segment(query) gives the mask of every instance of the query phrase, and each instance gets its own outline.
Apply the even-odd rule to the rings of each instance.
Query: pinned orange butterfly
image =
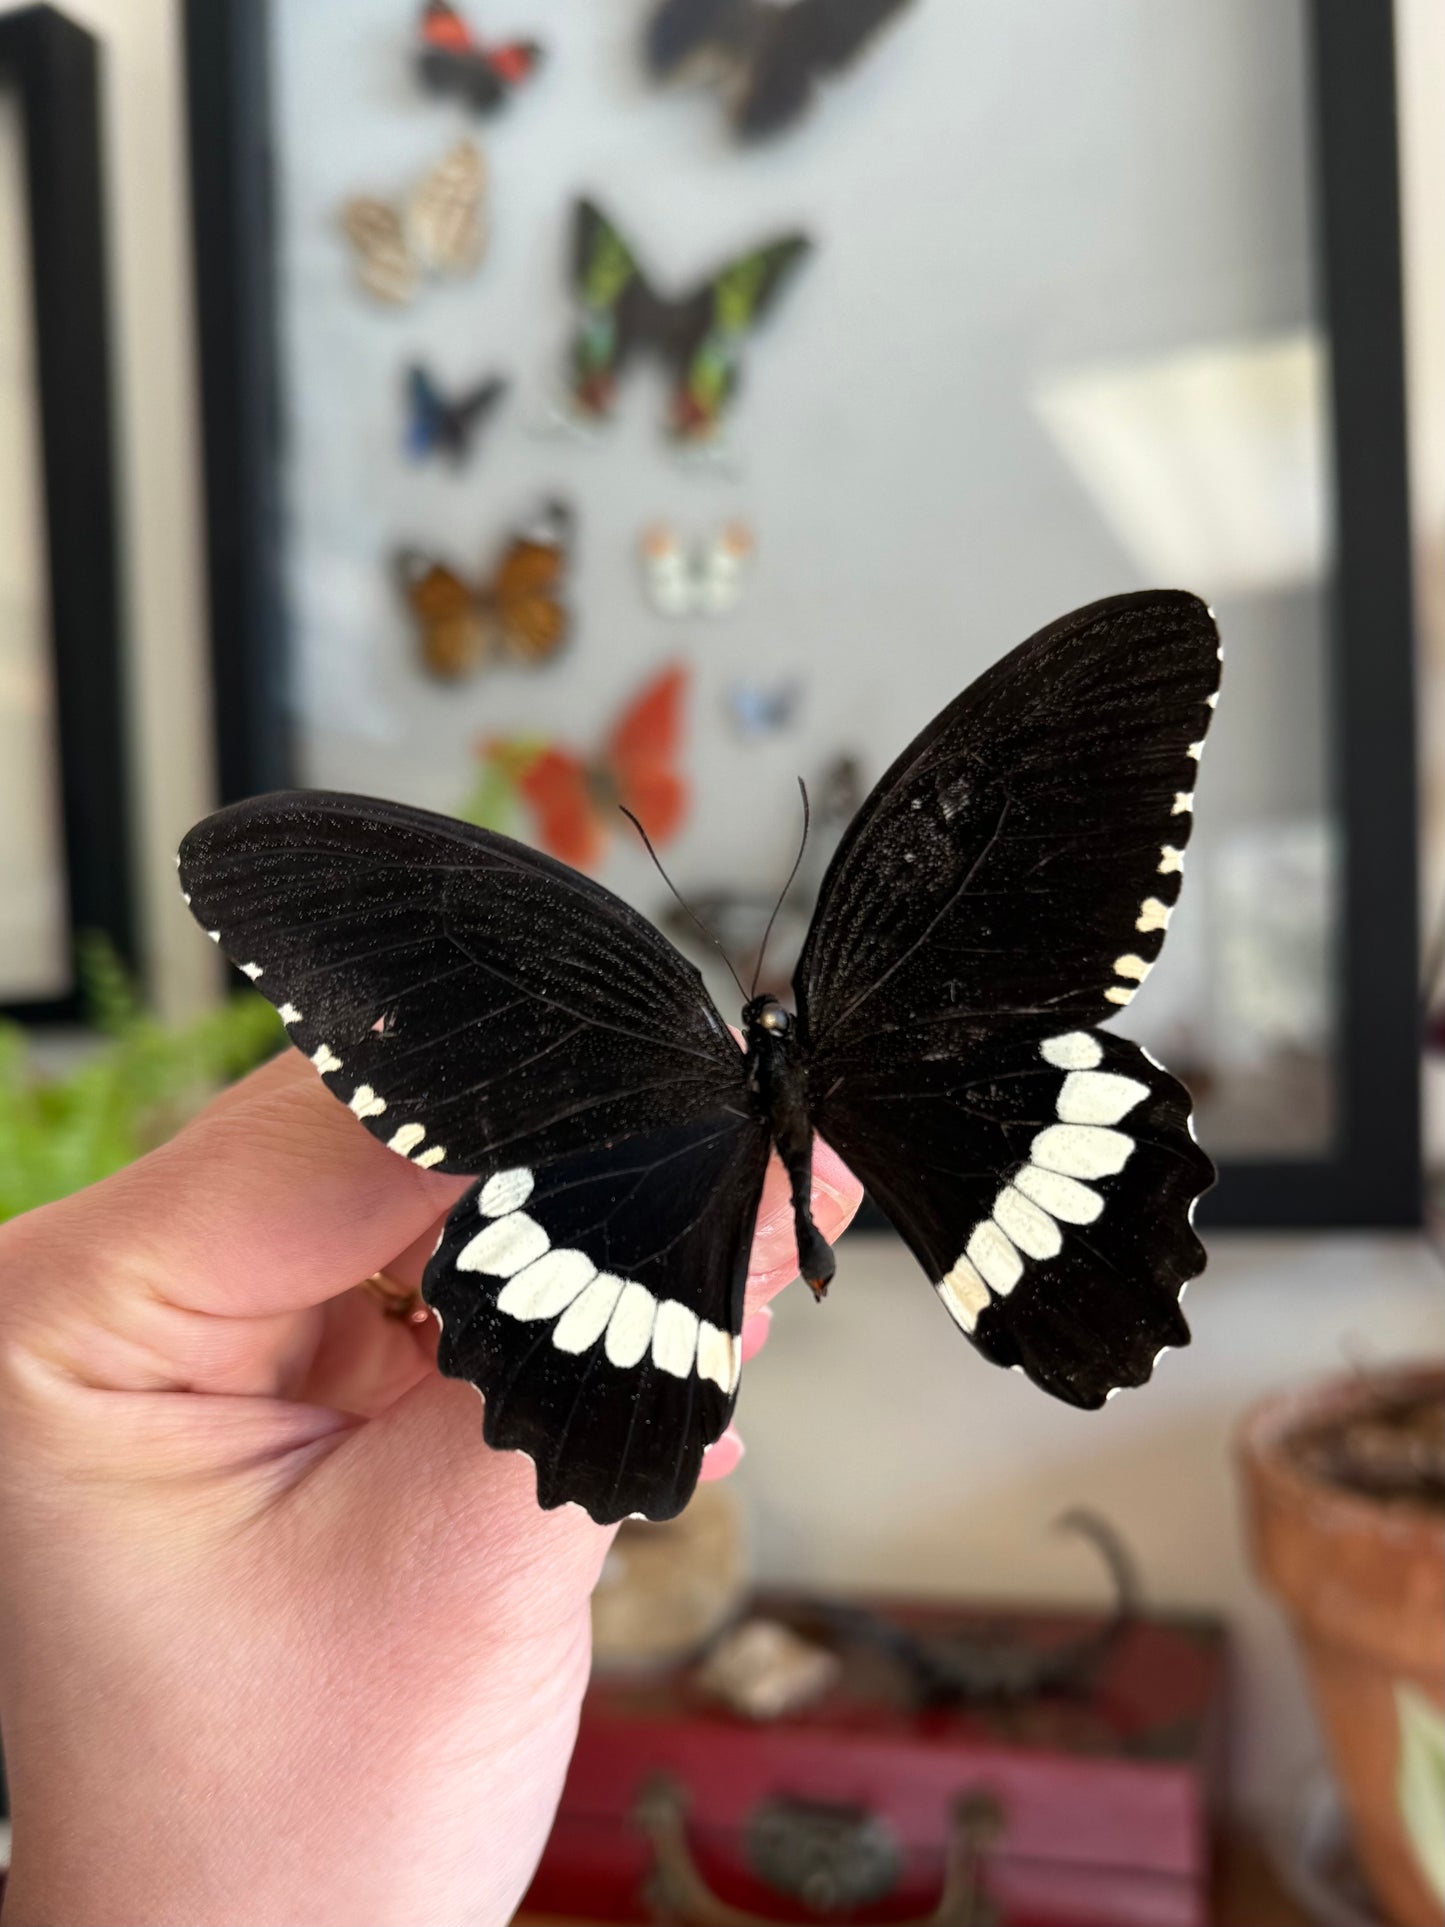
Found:
[[[416,626],[421,662],[432,675],[446,681],[461,680],[500,660],[534,668],[552,660],[569,638],[572,618],[563,599],[573,525],[572,511],[559,500],[548,500],[534,521],[511,538],[491,579],[470,580],[445,563],[415,548],[401,550],[394,561],[397,579]]]

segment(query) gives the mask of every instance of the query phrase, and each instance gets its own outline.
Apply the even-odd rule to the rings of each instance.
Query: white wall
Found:
[[[152,988],[163,1008],[180,1012],[214,995],[214,964],[176,897],[172,856],[180,835],[212,802],[211,736],[202,562],[202,514],[191,300],[189,227],[179,11],[174,0],[67,0],[65,10],[101,40],[106,191],[111,227],[112,348],[118,409],[118,474],[132,779],[138,834],[133,875]]]

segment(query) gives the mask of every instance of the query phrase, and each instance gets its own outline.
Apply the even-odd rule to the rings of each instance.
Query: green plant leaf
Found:
[[[1396,1788],[1398,1806],[1420,1870],[1437,1900],[1445,1907],[1445,1716],[1412,1684],[1396,1681],[1395,1692],[1400,1738]]]
[[[248,990],[185,1024],[169,1027],[145,1012],[122,962],[102,936],[82,940],[80,972],[91,1026],[98,1034],[73,1067],[62,1074],[41,1075],[30,1058],[30,1040],[17,1025],[0,1025],[0,1221],[58,1199],[111,1174],[167,1137],[220,1086],[245,1072],[281,1047],[285,1036],[276,1013],[265,999]]]

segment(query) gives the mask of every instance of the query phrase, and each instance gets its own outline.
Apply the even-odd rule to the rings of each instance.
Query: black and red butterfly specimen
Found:
[[[1138,1046],[1099,1027],[1129,1003],[1158,957],[1181,884],[1198,762],[1220,681],[1217,629],[1197,598],[1163,590],[1115,597],[1063,617],[995,664],[927,726],[868,795],[831,860],[793,979],[795,1012],[767,994],[746,1000],[741,1051],[692,966],[649,921],[595,882],[505,837],[392,803],[326,793],[285,793],[232,805],[190,832],[179,856],[191,912],[265,995],[332,1091],[398,1156],[475,1180],[450,1215],[422,1287],[441,1324],[440,1367],[482,1391],[487,1442],[531,1456],[543,1507],[576,1500],[598,1521],[676,1515],[736,1402],[747,1260],[768,1157],[777,1149],[791,1183],[801,1273],[821,1296],[835,1261],[808,1212],[815,1131],[851,1165],[917,1257],[948,1315],[986,1356],[1082,1408],[1148,1379],[1159,1351],[1189,1341],[1178,1294],[1204,1263],[1191,1212],[1214,1173],[1190,1134],[1188,1093]]]
[[[448,0],[427,0],[418,19],[416,66],[419,79],[430,92],[454,96],[478,114],[491,114],[508,101],[513,91],[534,73],[544,56],[544,49],[534,41],[486,43],[477,38]]]
[[[734,130],[746,141],[776,135],[793,125],[809,108],[819,79],[839,73],[859,57],[874,34],[902,10],[909,0],[661,0],[646,26],[645,62],[656,77],[666,81],[696,71],[721,75]]]

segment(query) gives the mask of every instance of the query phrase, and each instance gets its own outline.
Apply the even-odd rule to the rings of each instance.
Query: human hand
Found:
[[[290,1052],[219,1098],[171,1143],[104,1183],[0,1231],[0,1701],[16,1835],[5,1922],[166,1923],[500,1923],[510,1917],[545,1841],[570,1753],[589,1660],[588,1599],[612,1534],[572,1508],[540,1512],[529,1462],[485,1448],[473,1390],[436,1374],[433,1329],[387,1319],[357,1283],[382,1268],[401,1284],[418,1283],[440,1221],[464,1186],[389,1154]],[[776,1160],[762,1202],[749,1282],[744,1357],[763,1343],[767,1300],[795,1274],[791,1211]],[[860,1187],[819,1142],[813,1213],[830,1240],[853,1216]],[[731,1470],[741,1447],[729,1433],[709,1453],[704,1478]]]

